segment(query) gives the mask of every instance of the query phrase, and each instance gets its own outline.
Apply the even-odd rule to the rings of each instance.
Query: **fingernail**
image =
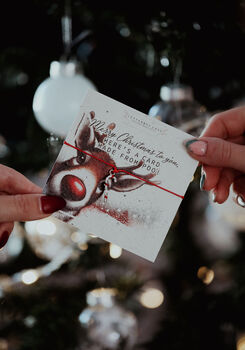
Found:
[[[237,195],[236,199],[236,203],[240,206],[244,208],[245,208],[245,201],[243,197],[244,196],[238,195]]]
[[[7,242],[9,237],[9,233],[6,231],[4,231],[1,236],[0,239],[0,249],[5,246],[5,245]]]
[[[216,195],[217,197],[216,192],[213,191],[211,192],[212,200],[215,204],[217,202],[216,199]]]
[[[50,214],[65,207],[66,205],[66,203],[64,199],[60,197],[56,196],[42,196],[41,199],[41,208],[42,212],[46,214]]]
[[[202,156],[206,154],[207,148],[207,143],[203,141],[201,141],[197,139],[193,139],[185,142],[185,146],[189,152],[196,154],[194,155]]]
[[[206,175],[204,171],[202,170],[200,181],[200,190],[203,191],[204,186],[206,178]]]

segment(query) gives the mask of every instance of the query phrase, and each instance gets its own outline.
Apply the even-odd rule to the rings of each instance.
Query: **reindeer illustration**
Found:
[[[46,185],[46,192],[51,195],[57,195],[63,197],[66,201],[67,205],[62,211],[68,214],[64,221],[69,221],[72,217],[78,215],[82,209],[94,203],[104,194],[110,190],[121,192],[125,192],[132,191],[137,189],[147,183],[143,180],[149,180],[156,175],[154,174],[140,175],[141,179],[134,177],[128,173],[136,175],[134,171],[142,166],[143,161],[140,161],[137,165],[121,167],[118,172],[113,172],[113,167],[116,167],[115,163],[108,153],[96,147],[96,143],[102,143],[107,134],[100,134],[91,124],[96,114],[92,111],[83,115],[80,122],[75,131],[74,138],[76,147],[86,152],[86,154],[77,150],[73,157],[56,162]],[[107,126],[107,130],[113,130],[116,124],[112,123]],[[97,158],[103,161],[96,160]]]

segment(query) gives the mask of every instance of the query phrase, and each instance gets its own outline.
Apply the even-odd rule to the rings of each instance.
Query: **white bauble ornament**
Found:
[[[115,299],[117,292],[117,290],[109,288],[100,288],[87,292],[86,297],[88,306],[80,313],[79,320],[82,332],[81,335],[81,343],[79,349],[83,349],[92,350],[96,349],[103,350],[129,350],[133,348],[137,340],[137,320],[133,313],[124,309],[118,305]]]
[[[149,116],[153,117],[178,128],[193,135],[199,135],[209,115],[207,112],[205,107],[200,104],[194,99],[192,87],[180,84],[169,84],[161,86],[160,95],[161,100],[152,106],[149,111]]]
[[[88,89],[92,89],[97,90],[93,83],[82,74],[77,72],[78,63],[74,61],[52,61],[50,67],[50,77],[40,84],[35,93],[33,101],[33,109],[36,119],[43,129],[50,133],[53,133],[63,138],[65,137],[73,121],[78,114],[79,108]]]
[[[214,202],[210,201],[212,209],[216,212],[218,216],[236,230],[241,231],[245,231],[245,209],[235,203],[235,199],[237,195],[231,188],[230,193],[228,199],[222,204],[212,203]]]
[[[64,249],[67,247],[72,247],[71,251],[70,258],[77,257],[79,250],[85,250],[84,247],[87,247],[87,242],[89,238],[86,234],[78,230],[73,226],[63,222],[51,216],[44,219],[26,222],[25,224],[26,236],[29,243],[32,248],[38,257],[48,260],[52,260],[60,254],[63,254]]]
[[[8,263],[13,259],[17,257],[21,252],[23,247],[23,244],[24,230],[20,223],[16,222],[15,223],[14,228],[9,238],[7,243],[4,247],[0,249],[0,264],[3,263]]]

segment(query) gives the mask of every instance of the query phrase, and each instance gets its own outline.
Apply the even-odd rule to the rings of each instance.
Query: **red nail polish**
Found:
[[[0,239],[0,250],[7,242],[9,237],[9,233],[6,231],[4,231],[1,236]]]
[[[54,196],[42,196],[41,199],[41,206],[43,213],[48,214],[50,214],[65,207],[66,205],[66,203],[64,199],[60,197]]]

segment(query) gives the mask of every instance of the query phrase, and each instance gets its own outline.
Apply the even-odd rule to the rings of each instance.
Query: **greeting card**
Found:
[[[84,100],[77,118],[70,129],[44,188],[45,194],[62,196],[66,201],[66,207],[55,214],[56,217],[70,224],[74,225],[84,232],[92,234],[115,244],[149,260],[154,261],[178,209],[198,163],[189,157],[183,146],[183,140],[189,139],[191,136],[125,105],[90,89]]]

